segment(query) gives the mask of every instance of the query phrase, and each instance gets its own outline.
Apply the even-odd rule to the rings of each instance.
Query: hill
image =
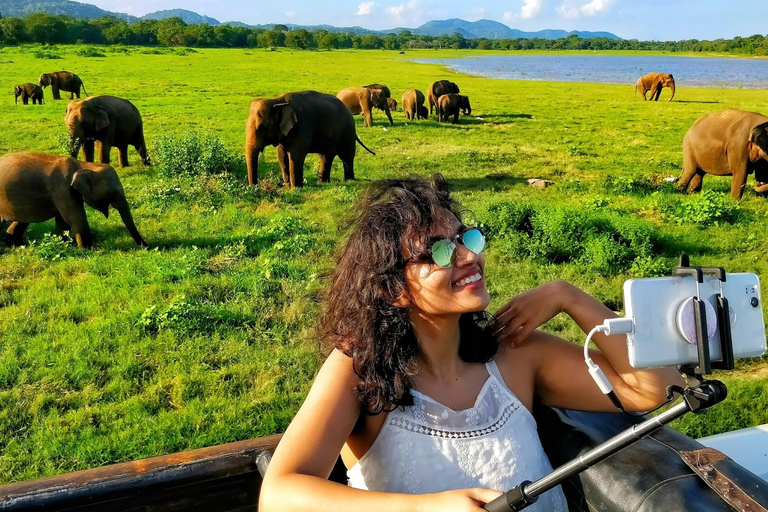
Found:
[[[407,30],[416,35],[440,36],[458,34],[467,39],[485,38],[490,39],[505,39],[528,38],[555,39],[575,35],[584,38],[606,37],[612,39],[621,39],[610,32],[587,32],[556,30],[546,30],[535,32],[526,32],[510,28],[502,23],[490,20],[481,20],[470,22],[455,18],[454,19],[430,21],[414,29],[401,27],[385,30],[372,30],[357,26],[351,27],[337,27],[329,25],[302,25],[286,24],[289,30],[304,29],[311,31],[324,30],[331,32],[345,32],[359,35],[374,34],[382,36]],[[185,9],[162,10],[147,14],[140,18],[126,14],[107,11],[93,5],[67,0],[0,0],[0,13],[6,17],[12,16],[21,17],[38,12],[59,15],[66,15],[78,18],[94,19],[106,16],[114,16],[132,23],[142,19],[158,20],[173,17],[179,17],[188,24],[208,24],[213,26],[222,24],[217,20]],[[250,25],[237,21],[228,21],[223,24],[251,28],[272,29],[276,24]]]
[[[467,39],[483,38],[488,39],[508,39],[527,38],[556,39],[576,35],[582,38],[606,37],[612,39],[621,39],[617,36],[608,32],[597,32],[575,31],[569,32],[562,30],[545,30],[534,32],[526,32],[511,28],[499,22],[488,20],[480,20],[473,22],[453,18],[455,19],[430,21],[413,30],[413,34],[434,36],[449,35],[457,32]]]
[[[106,16],[112,16],[132,22],[138,21],[138,18],[127,14],[107,11],[93,5],[67,0],[0,0],[0,13],[4,17],[23,17],[35,13],[46,13],[54,15],[67,15],[76,18],[80,18],[95,19]]]
[[[154,20],[159,20],[174,17],[180,17],[185,23],[192,24],[208,24],[213,26],[222,24],[217,20],[207,16],[201,15],[195,12],[183,9],[172,9],[170,10],[162,10],[147,14],[141,17],[141,19]]]

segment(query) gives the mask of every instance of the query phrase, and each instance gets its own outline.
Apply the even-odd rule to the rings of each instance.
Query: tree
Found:
[[[287,32],[289,30],[287,26],[282,24],[277,24],[275,25],[274,25],[272,30],[277,31],[283,32]]]
[[[307,49],[317,47],[311,33],[304,29],[299,29],[297,30],[291,31],[285,34],[285,45],[288,47],[298,49]]]
[[[188,46],[194,44],[194,36],[186,32],[187,24],[179,17],[172,17],[158,21],[157,26],[157,39],[159,43],[168,46]]]
[[[35,13],[25,17],[26,28],[33,42],[44,43],[58,44],[67,42],[67,26],[61,17],[42,13]]]
[[[134,35],[135,44],[142,45],[154,45],[158,44],[157,31],[158,20],[141,20],[129,26]]]
[[[259,35],[258,38],[259,46],[266,48],[269,47],[278,47],[285,46],[286,35],[282,32],[277,30],[270,30]]]
[[[16,45],[29,41],[30,39],[25,22],[21,18],[15,17],[0,18],[0,31],[2,32],[3,42],[8,45]]]

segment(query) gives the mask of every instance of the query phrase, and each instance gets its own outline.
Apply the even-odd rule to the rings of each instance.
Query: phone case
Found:
[[[691,320],[680,310],[686,301],[697,294],[696,279],[687,276],[640,279],[630,279],[624,283],[625,316],[633,320],[634,332],[627,335],[629,362],[634,368],[647,368],[694,363],[698,361],[697,346],[687,341],[677,324],[683,323],[683,330],[689,330]],[[727,275],[723,288],[723,294],[729,301],[734,357],[740,358],[761,356],[766,351],[766,340],[759,278],[753,273],[735,273]],[[700,296],[712,306],[705,309],[712,313],[716,304],[716,295],[720,293],[720,282],[712,276],[706,276],[699,286]],[[710,355],[712,361],[722,360],[720,344],[720,326],[711,334]],[[707,315],[708,328],[717,320]]]

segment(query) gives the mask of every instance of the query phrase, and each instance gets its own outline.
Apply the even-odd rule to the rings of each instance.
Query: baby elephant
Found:
[[[72,157],[77,158],[81,145],[83,150],[85,161],[94,162],[94,143],[99,142],[100,163],[109,164],[112,146],[118,147],[120,167],[129,166],[127,155],[128,144],[136,148],[145,166],[151,165],[147,152],[144,136],[142,119],[138,110],[129,100],[107,95],[90,97],[83,100],[72,101],[67,107],[65,120],[73,146]]]
[[[23,234],[30,223],[42,222],[55,218],[55,233],[60,234],[68,230],[79,247],[91,248],[92,238],[84,207],[84,203],[100,211],[107,217],[110,205],[119,212],[123,222],[136,243],[143,247],[148,246],[135,226],[121,183],[115,170],[111,166],[77,161],[73,158],[33,153],[14,153],[0,157],[0,221],[12,221],[7,231],[9,245],[23,245]]]
[[[414,89],[408,89],[403,93],[402,100],[402,108],[405,114],[406,119],[410,121],[421,119],[427,119],[429,114],[428,109],[424,106],[425,96],[421,91]]]
[[[452,124],[458,124],[460,110],[465,115],[471,115],[471,106],[468,96],[452,93],[443,95],[438,98],[438,122],[448,122],[449,117],[453,116]]]
[[[23,103],[26,106],[31,98],[33,104],[43,104],[44,95],[43,90],[40,86],[32,83],[25,83],[14,87],[15,104],[18,104],[18,99],[20,95]]]
[[[678,182],[678,190],[700,191],[704,174],[721,175],[732,175],[731,197],[736,200],[741,199],[748,174],[754,173],[759,182],[764,181],[768,175],[768,117],[758,113],[735,110],[726,110],[705,115],[695,121],[683,138],[683,170]]]

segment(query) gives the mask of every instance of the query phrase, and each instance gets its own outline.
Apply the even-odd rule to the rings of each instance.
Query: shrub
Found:
[[[653,227],[649,224],[633,217],[622,217],[617,214],[555,206],[527,204],[521,205],[506,202],[489,205],[485,225],[495,245],[499,245],[501,250],[515,256],[553,263],[575,263],[602,275],[610,275],[627,271],[639,260],[643,261],[654,255]]]
[[[63,57],[59,55],[49,51],[44,51],[40,50],[42,51],[37,51],[33,54],[35,58],[40,59],[55,60],[59,59],[63,59]]]
[[[155,141],[155,153],[162,172],[169,176],[185,176],[190,177],[223,173],[232,171],[244,165],[242,156],[229,151],[219,139],[213,136],[194,132],[181,135],[168,135],[162,136]]]
[[[698,224],[702,226],[717,225],[724,223],[730,224],[737,220],[739,212],[739,206],[727,196],[711,189],[707,189],[696,195],[687,198],[679,204],[675,209],[668,213],[669,219],[678,224],[691,223]]]
[[[64,131],[60,131],[55,135],[56,144],[59,149],[64,155],[69,156],[73,153],[75,149],[79,148],[80,144],[79,138],[72,138]]]
[[[654,180],[643,177],[625,176],[618,176],[610,174],[606,178],[604,184],[606,189],[615,193],[621,193],[625,194],[632,193],[647,193],[653,191],[655,187]]]
[[[45,233],[42,239],[30,241],[29,245],[33,250],[36,255],[45,260],[52,261],[58,260],[62,258],[75,255],[78,249],[69,242],[60,236],[52,233]],[[65,235],[69,234],[65,231]]]
[[[89,47],[84,47],[76,50],[76,55],[83,57],[106,57],[106,54],[103,53],[95,48]]]

